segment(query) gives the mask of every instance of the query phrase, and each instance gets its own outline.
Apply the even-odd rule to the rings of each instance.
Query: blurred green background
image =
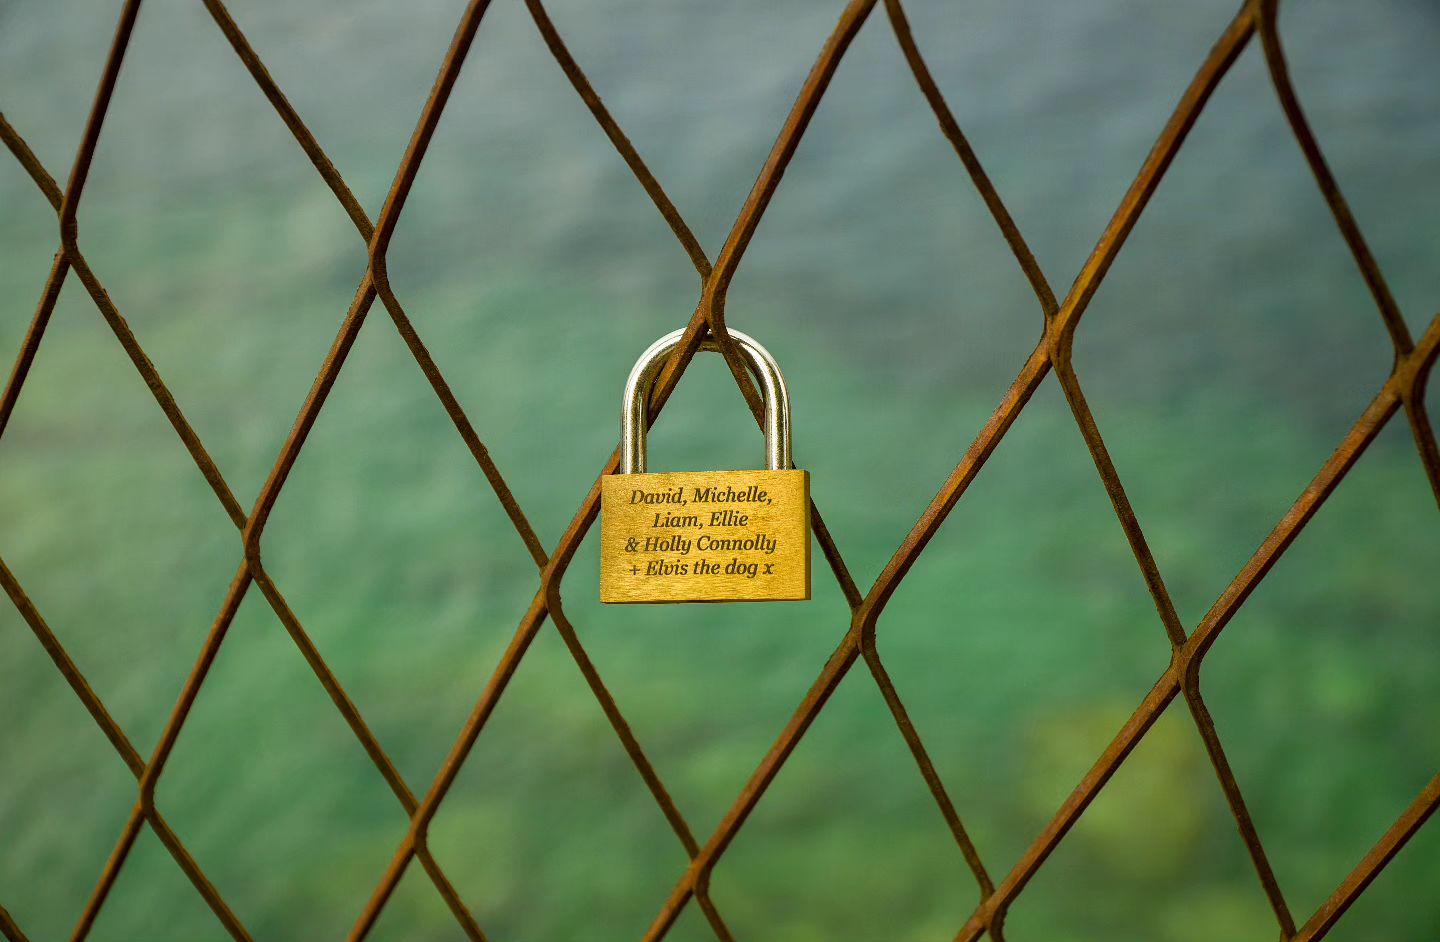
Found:
[[[1255,46],[1220,87],[1086,315],[1077,340],[1077,372],[1187,628],[1192,628],[1359,415],[1390,368],[1387,336],[1287,128]],[[869,585],[999,400],[1041,331],[1038,306],[911,79],[882,12],[872,15],[842,65],[733,283],[728,318],[777,354],[794,393],[796,457],[859,584]],[[518,0],[495,0],[394,237],[392,282],[547,547],[553,545],[615,443],[620,384],[638,352],[693,311],[698,279],[683,253],[545,50]],[[80,210],[80,244],[245,506],[253,501],[364,271],[363,243],[202,8],[192,0],[146,0]],[[1043,386],[894,598],[879,626],[882,655],[992,875],[1005,874],[1168,663],[1168,641],[1054,377]],[[1203,687],[1283,889],[1303,921],[1440,766],[1440,527],[1408,429],[1394,420],[1221,637],[1205,663]],[[264,540],[268,569],[414,790],[424,791],[537,587],[535,568],[393,327],[377,306],[280,499]],[[144,756],[149,754],[242,555],[235,531],[76,279],[70,279],[0,451],[0,552]],[[1234,0],[915,1],[907,6],[937,78],[1058,293],[1068,286],[1192,73],[1233,12]],[[260,595],[250,592],[158,788],[161,808],[257,939],[341,938],[403,835],[405,816]],[[435,821],[434,850],[494,940],[637,938],[679,876],[685,857],[553,629],[544,627]],[[949,939],[978,893],[864,667],[844,681],[715,872],[714,899],[741,939],[887,941]],[[718,249],[841,2],[552,1],[552,14],[579,60],[712,256]],[[743,607],[600,607],[592,532],[564,583],[567,609],[606,682],[698,835],[714,827],[846,630],[844,602],[818,555],[812,603]],[[1273,940],[1277,931],[1190,718],[1172,706],[1018,901],[1006,925],[1011,940]],[[1426,0],[1289,0],[1280,18],[1303,104],[1415,332],[1440,308],[1440,9]],[[134,781],[8,602],[0,608],[0,901],[36,941],[66,937],[135,799]],[[462,6],[459,0],[233,0],[233,14],[373,216],[380,204]],[[115,2],[0,1],[0,105],[57,178],[66,177],[114,23]],[[753,466],[761,443],[722,362],[698,358],[652,436],[658,469]],[[155,838],[142,836],[91,939],[209,941],[224,933]],[[57,245],[52,212],[16,163],[0,159],[0,352],[17,350]],[[1331,936],[1356,942],[1440,940],[1440,826],[1415,838]],[[461,937],[421,871],[412,866],[372,939],[425,941]],[[669,938],[711,938],[692,905]]]

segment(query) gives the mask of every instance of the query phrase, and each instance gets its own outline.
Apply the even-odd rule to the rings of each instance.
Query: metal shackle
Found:
[[[622,436],[620,474],[645,473],[647,464],[646,451],[647,404],[652,385],[664,366],[667,357],[679,344],[686,330],[680,329],[667,334],[656,341],[638,358],[627,380],[622,401],[621,430]],[[766,466],[768,470],[783,470],[792,467],[790,436],[790,404],[784,379],[772,355],[751,337],[733,328],[728,332],[759,381],[764,403],[764,425],[766,445]],[[701,343],[700,350],[719,352],[719,347],[711,337]]]

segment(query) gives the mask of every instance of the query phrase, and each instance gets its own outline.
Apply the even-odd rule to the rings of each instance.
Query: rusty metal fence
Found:
[[[1193,718],[1283,940],[1322,939],[1440,804],[1440,773],[1432,779],[1314,913],[1294,913],[1282,894],[1200,691],[1201,665],[1210,646],[1386,424],[1403,409],[1431,487],[1440,503],[1440,450],[1424,407],[1425,383],[1440,351],[1440,316],[1413,339],[1305,119],[1290,80],[1277,24],[1278,0],[1246,1],[1206,56],[1067,294],[1057,298],[942,96],[914,40],[900,0],[884,0],[884,14],[924,97],[1032,288],[1044,317],[1045,333],[986,423],[871,587],[856,586],[818,508],[812,508],[815,536],[852,613],[834,651],[713,833],[697,838],[648,759],[564,613],[561,588],[568,565],[597,517],[599,480],[588,490],[558,544],[547,553],[410,320],[388,280],[386,250],[489,2],[471,0],[461,19],[378,218],[372,222],[220,0],[202,0],[212,18],[368,244],[369,263],[327,356],[251,511],[243,508],[82,252],[77,211],[142,0],[125,1],[73,167],[63,188],[0,114],[0,137],[58,215],[60,247],[0,402],[0,437],[4,433],[65,281],[74,273],[140,374],[239,533],[244,558],[153,752],[147,760],[117,724],[8,567],[0,560],[0,585],[138,782],[138,797],[71,937],[85,939],[144,827],[155,833],[232,938],[253,938],[155,804],[158,781],[243,599],[254,587],[265,597],[411,821],[349,935],[352,940],[366,939],[407,868],[418,862],[468,938],[486,939],[484,929],[427,848],[428,828],[537,633],[552,621],[689,859],[643,938],[662,939],[692,899],[719,940],[734,938],[708,891],[713,870],[843,677],[863,659],[975,880],[976,905],[954,939],[1003,938],[1005,913],[1154,723],[1178,697]],[[1335,450],[1197,625],[1182,625],[1072,367],[1071,350],[1078,322],[1201,111],[1243,48],[1258,38],[1282,111],[1367,285],[1395,353],[1391,373]],[[1009,873],[993,873],[978,855],[876,648],[876,635],[888,601],[1039,386],[1052,370],[1061,385],[1171,644],[1171,663]],[[432,783],[419,793],[401,776],[265,568],[262,553],[266,522],[348,355],[378,298],[491,486],[538,572],[539,588]],[[558,65],[660,212],[700,275],[702,290],[680,347],[656,384],[650,414],[658,414],[707,333],[716,336],[735,379],[758,419],[761,401],[725,328],[725,298],[732,277],[847,47],[880,0],[850,0],[794,103],[718,257],[712,261],[571,56],[540,0],[524,3]],[[0,933],[12,942],[27,942],[23,929],[0,904]],[[599,474],[616,469],[614,454]]]

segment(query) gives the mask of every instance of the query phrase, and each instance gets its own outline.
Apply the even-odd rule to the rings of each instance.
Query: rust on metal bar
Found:
[[[247,514],[80,247],[80,202],[142,4],[125,0],[66,184],[63,189],[1,113],[0,138],[57,215],[59,246],[0,398],[2,439],[72,270],[145,384],[238,534],[237,568],[148,762],[142,758],[86,679],[10,568],[0,559],[0,587],[137,782],[139,795],[70,936],[86,939],[143,829],[154,832],[232,939],[250,940],[249,932],[161,814],[155,795],[175,746],[245,597],[256,586],[409,819],[407,830],[349,933],[352,941],[368,937],[410,863],[417,859],[467,938],[484,941],[486,934],[427,847],[431,823],[539,631],[550,621],[689,860],[643,937],[663,939],[693,897],[720,942],[734,938],[709,891],[712,872],[842,680],[862,658],[974,882],[975,907],[955,938],[1002,941],[1007,911],[1170,704],[1183,698],[1284,942],[1318,942],[1440,807],[1440,774],[1432,779],[1316,912],[1298,930],[1201,692],[1201,665],[1216,639],[1388,422],[1403,410],[1436,501],[1440,506],[1440,449],[1423,400],[1440,348],[1440,316],[1417,339],[1412,336],[1301,107],[1286,64],[1275,0],[1246,0],[1205,57],[1063,300],[1056,294],[930,72],[900,0],[883,0],[889,26],[910,74],[1035,295],[1040,336],[1006,392],[872,585],[858,587],[814,503],[811,527],[850,611],[834,628],[837,645],[718,825],[701,841],[681,812],[565,613],[561,589],[568,567],[597,517],[600,478],[616,470],[618,451],[606,460],[553,549],[547,553],[475,425],[443,375],[387,277],[387,249],[489,3],[473,0],[464,9],[377,218],[370,218],[222,0],[201,0],[217,27],[354,226],[367,254],[367,268],[251,509]],[[1333,453],[1192,631],[1184,626],[1085,395],[1070,353],[1082,316],[1211,96],[1249,41],[1257,35],[1280,109],[1365,283],[1395,352],[1391,373]],[[1060,385],[1171,647],[1171,663],[1018,861],[996,880],[981,859],[885,665],[878,639],[881,616],[895,592],[1050,373]],[[419,794],[404,779],[262,563],[262,542],[269,517],[377,298],[493,491],[536,571],[535,594],[432,782]],[[782,125],[713,265],[691,228],[600,96],[540,0],[523,0],[547,51],[667,225],[701,282],[683,337],[652,390],[648,414],[653,423],[706,338],[713,338],[758,423],[762,401],[725,326],[728,287],[844,55],[880,0],[851,0],[843,6]],[[10,913],[0,905],[0,933],[10,942],[29,942]]]

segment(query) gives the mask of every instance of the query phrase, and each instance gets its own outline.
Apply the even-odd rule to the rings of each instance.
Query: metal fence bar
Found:
[[[259,589],[410,819],[406,833],[349,936],[366,939],[411,861],[417,858],[467,938],[487,938],[427,846],[429,825],[537,633],[549,618],[690,860],[644,937],[662,939],[693,896],[718,940],[734,939],[708,892],[713,869],[846,673],[862,657],[979,889],[976,908],[955,939],[1002,938],[1006,911],[1170,703],[1183,697],[1285,942],[1320,940],[1440,805],[1438,774],[1298,931],[1200,692],[1200,670],[1206,653],[1233,616],[1393,415],[1403,408],[1428,479],[1440,505],[1440,449],[1424,406],[1425,386],[1440,351],[1440,316],[1414,341],[1306,120],[1289,77],[1277,22],[1278,0],[1247,0],[1210,51],[1063,301],[1057,297],[936,85],[898,0],[884,0],[887,18],[912,75],[1036,295],[1045,331],[996,409],[874,583],[861,592],[816,508],[812,507],[814,532],[851,612],[847,624],[836,626],[838,645],[715,831],[698,842],[565,615],[560,590],[567,568],[598,514],[598,477],[552,552],[547,554],[473,424],[444,378],[388,281],[387,252],[394,228],[490,0],[474,0],[466,7],[379,216],[372,222],[221,0],[201,0],[220,30],[354,224],[368,251],[368,268],[251,512],[246,514],[79,248],[78,207],[141,2],[125,0],[70,177],[63,191],[1,114],[0,137],[58,215],[61,244],[0,400],[2,438],[66,279],[73,270],[146,384],[242,538],[243,558],[149,762],[143,761],[8,568],[0,561],[0,585],[139,783],[139,797],[71,937],[85,939],[143,826],[154,830],[233,939],[249,940],[249,933],[161,815],[154,796],[172,750],[251,583]],[[1258,35],[1282,111],[1370,291],[1396,353],[1391,374],[1340,445],[1192,632],[1186,633],[1070,361],[1078,322],[1213,91],[1254,35]],[[984,866],[885,666],[877,642],[879,620],[890,598],[1050,371],[1054,370],[1173,650],[1171,664],[1023,856],[997,884]],[[359,332],[378,298],[489,484],[538,570],[537,592],[433,782],[417,800],[262,565],[264,526]],[[730,281],[846,49],[879,0],[853,0],[844,6],[714,264],[577,63],[540,0],[523,1],[556,63],[665,220],[700,278],[700,296],[683,338],[651,394],[651,421],[660,412],[705,336],[713,334],[757,422],[762,403],[726,330],[723,310]],[[27,939],[8,911],[0,906],[0,933],[13,942]],[[599,474],[614,472],[614,453]]]

